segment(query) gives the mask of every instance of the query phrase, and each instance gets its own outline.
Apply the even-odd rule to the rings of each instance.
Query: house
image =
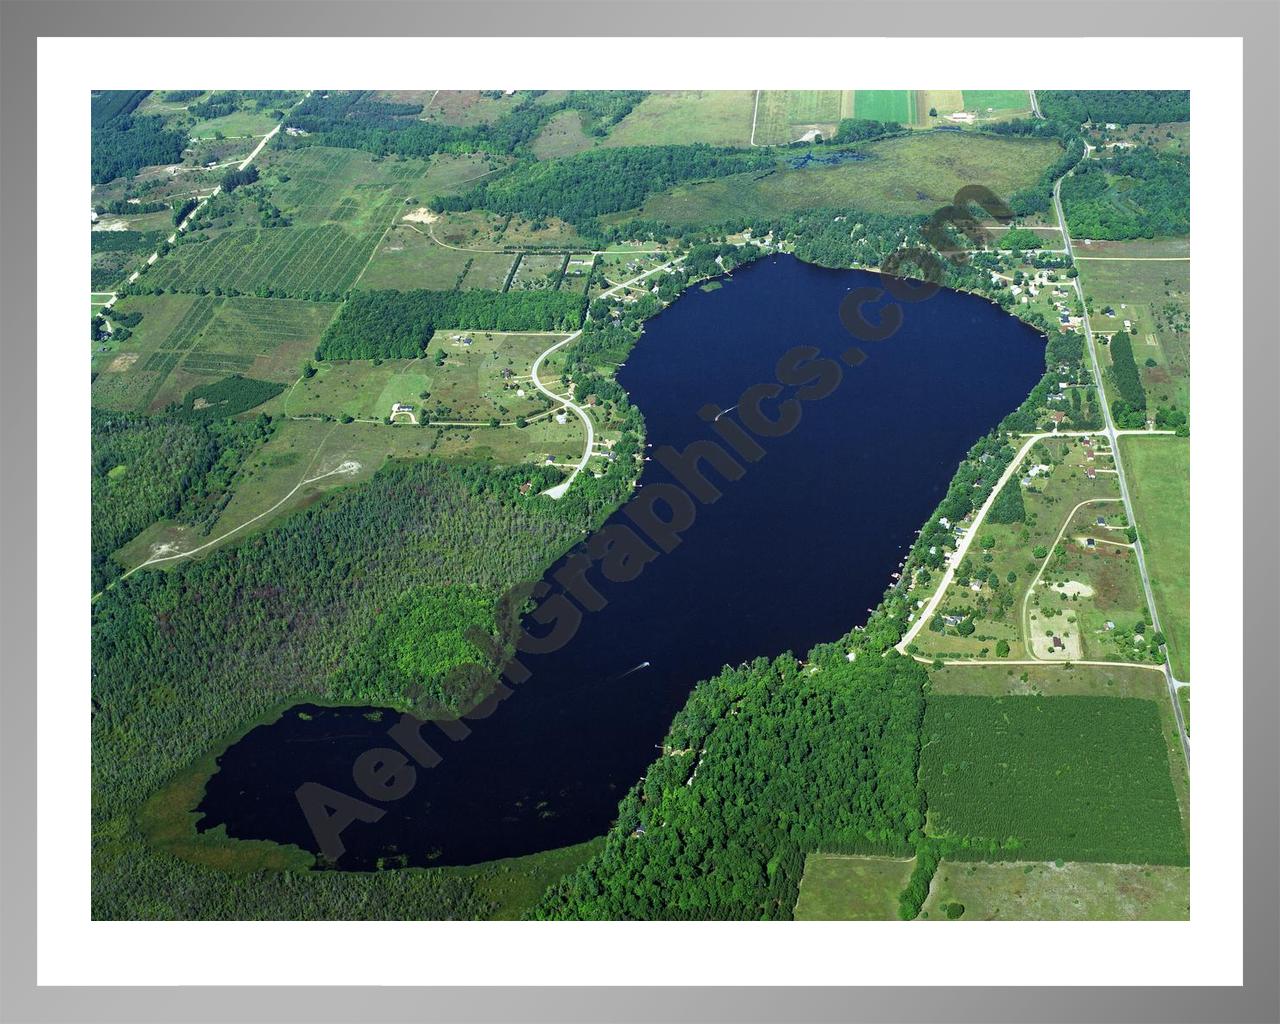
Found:
[[[944,623],[949,626],[956,626],[963,620],[963,616],[955,615],[944,615],[943,618]]]
[[[1065,417],[1065,413],[1061,411],[1055,411],[1050,414],[1050,417],[1055,424],[1060,424]]]
[[[1086,540],[1086,547],[1091,548],[1096,547],[1096,539],[1089,536]]]
[[[560,412],[555,415],[555,421],[559,424],[563,425],[567,423],[567,414],[564,412]]]
[[[1105,630],[1109,631],[1114,630],[1116,626],[1115,622],[1111,620],[1107,620],[1104,624]]]
[[[553,455],[548,455],[545,460],[545,464],[551,465],[555,464],[555,459]]]
[[[413,408],[411,405],[397,402],[393,404],[391,411],[392,415],[403,414],[413,414]]]
[[[519,486],[519,493],[522,495],[527,495],[531,489],[532,485],[531,481],[526,481]]]
[[[1106,526],[1105,517],[1098,516],[1095,521],[1095,525],[1100,526]]]
[[[1055,634],[1052,638],[1052,648],[1055,650],[1065,650],[1065,645],[1061,637]]]
[[[1096,470],[1092,467],[1085,467],[1085,476],[1089,479],[1096,479]]]
[[[500,375],[503,380],[509,380],[514,376],[514,372],[510,367],[505,367],[500,370]]]

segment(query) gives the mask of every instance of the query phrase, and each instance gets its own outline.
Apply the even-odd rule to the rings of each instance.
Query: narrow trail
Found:
[[[269,508],[222,534],[194,548],[185,551],[153,556],[120,576],[104,589],[109,589],[138,571],[148,566],[190,557],[221,543],[242,530],[276,511],[293,497],[303,486],[337,475],[351,475],[360,470],[361,464],[352,460],[347,460],[333,470],[310,477],[306,477],[316,462],[337,425],[335,424],[325,435],[304,472],[304,477],[286,494]],[[93,595],[92,601],[96,601],[103,592]]]

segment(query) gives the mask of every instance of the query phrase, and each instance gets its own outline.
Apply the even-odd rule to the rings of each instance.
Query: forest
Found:
[[[1086,122],[1100,123],[1133,124],[1182,122],[1190,120],[1190,96],[1187,90],[1042,90],[1037,92],[1038,102],[1045,118],[1065,121],[1078,126]]]
[[[844,143],[866,141],[901,131],[902,125],[895,122],[882,122],[869,119],[848,118],[840,120],[835,138],[835,143]]]
[[[836,648],[816,649],[806,666],[790,655],[729,669],[698,685],[673,721],[661,751],[641,782],[623,798],[602,852],[550,890],[533,914],[540,919],[613,919],[747,920],[790,919],[808,851],[904,853],[924,826],[924,805],[916,780],[926,675],[923,666],[897,655],[849,663]]]
[[[582,324],[584,301],[582,295],[544,290],[517,291],[503,293],[478,289],[460,292],[383,290],[355,292],[349,297],[320,340],[316,355],[320,359],[416,358],[423,354],[437,327],[464,330],[521,331],[576,331]]]
[[[141,804],[177,773],[205,754],[230,729],[296,698],[404,704],[412,695],[393,689],[458,652],[451,637],[461,614],[470,614],[517,582],[538,578],[546,566],[595,526],[606,511],[581,495],[558,503],[523,497],[519,485],[531,479],[539,490],[561,478],[553,468],[426,460],[390,462],[362,487],[338,491],[263,533],[167,571],[146,570],[120,581],[93,605],[93,800],[95,827],[95,917],[166,916],[187,908],[186,889],[170,891],[179,878],[204,887],[214,904],[248,905],[259,891],[268,905],[279,909],[276,875],[226,876],[142,850],[133,822]],[[329,892],[322,905],[311,906],[311,890],[346,892],[346,905],[359,917],[379,917],[388,908],[361,905],[357,895],[375,887],[426,886],[424,900],[438,892],[425,882],[370,882],[362,876],[342,874],[343,881],[295,880],[298,904],[286,917],[320,916],[341,893]],[[379,630],[401,639],[396,677],[383,676],[383,654],[373,657],[368,642]],[[428,903],[407,916],[450,916],[450,909]],[[412,636],[419,632],[440,634],[426,642]]]
[[[168,410],[176,417],[191,420],[206,420],[232,417],[262,404],[282,392],[286,386],[282,383],[255,379],[236,374],[207,384],[199,385],[188,392],[181,404]]]
[[[1188,158],[1170,154],[1161,154],[1147,147],[1137,147],[1083,163],[1062,184],[1061,195],[1072,236],[1102,239],[1125,239],[1163,235],[1186,235],[1190,229],[1190,167]]]
[[[359,149],[379,155],[426,157],[439,152],[484,152],[500,155],[526,155],[530,144],[550,118],[563,109],[579,110],[589,131],[597,135],[622,118],[647,94],[641,91],[571,91],[556,102],[545,101],[537,91],[530,94],[499,120],[469,125],[451,125],[420,120],[422,104],[383,101],[366,92],[315,91],[290,118],[290,125],[305,130],[311,137],[300,143]]]
[[[124,113],[93,125],[91,136],[91,182],[101,184],[122,176],[131,176],[143,167],[180,162],[186,145],[186,135],[183,131],[166,129],[162,118]]]
[[[91,98],[91,128],[96,129],[104,126],[113,120],[130,114],[149,94],[149,90],[102,90],[94,93]]]
[[[557,217],[586,229],[598,215],[623,211],[640,206],[649,196],[683,182],[772,169],[776,161],[768,153],[697,144],[596,149],[564,159],[526,163],[509,173],[459,196],[436,197],[431,206],[438,211],[482,208],[503,214],[518,213],[534,218]]]

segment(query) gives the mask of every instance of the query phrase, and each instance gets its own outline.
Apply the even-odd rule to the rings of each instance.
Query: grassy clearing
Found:
[[[495,122],[508,114],[527,98],[527,92],[504,93],[497,96],[474,90],[432,90],[414,94],[413,102],[429,103],[421,116],[422,120],[457,126],[470,126]]]
[[[1190,908],[1189,867],[1128,864],[1072,863],[972,863],[944,861],[937,870],[920,918],[947,921],[946,905],[959,903],[965,909],[959,919],[967,921],[1030,920],[1188,920]]]
[[[980,180],[1003,196],[1031,185],[1060,150],[1056,142],[945,132],[930,132],[866,145],[867,159],[835,165],[786,166],[766,176],[740,175],[677,187],[651,198],[638,212],[610,218],[621,221],[635,215],[681,225],[734,222],[823,206],[840,206],[894,214],[928,214],[950,202],[959,188]]]
[[[919,776],[928,796],[930,833],[966,841],[974,848],[1011,858],[1185,864],[1187,851],[1177,796],[1171,781],[1159,710],[1154,701],[1080,696],[991,698],[932,694],[928,700]]]
[[[1190,441],[1186,437],[1125,435],[1121,439],[1121,455],[1127,470],[1139,533],[1142,540],[1158,612],[1168,643],[1169,656],[1176,677],[1184,681],[1190,680]]]
[[[814,853],[807,856],[794,915],[795,920],[897,920],[898,896],[905,888],[914,865],[914,860],[883,857],[851,856]]]
[[[532,143],[533,153],[540,159],[551,159],[569,156],[590,148],[596,143],[583,129],[581,116],[577,111],[566,110],[559,112],[549,119]]]
[[[1178,688],[1178,699],[1181,706],[1183,720],[1186,731],[1189,737],[1190,729],[1189,719],[1190,713],[1190,686],[1186,686]]]
[[[612,129],[603,146],[630,146],[684,144],[701,142],[713,145],[744,146],[749,144],[755,101],[755,91],[688,90],[651,93]]]

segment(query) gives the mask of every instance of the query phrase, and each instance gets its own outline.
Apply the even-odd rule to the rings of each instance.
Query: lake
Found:
[[[925,302],[904,306],[905,323],[891,340],[860,343],[868,358],[845,372],[833,395],[804,405],[803,420],[788,436],[760,440],[767,453],[734,482],[710,474],[724,496],[704,506],[673,552],[659,556],[632,582],[610,584],[591,574],[608,606],[585,617],[574,639],[558,653],[522,657],[533,675],[462,741],[452,743],[431,725],[423,733],[444,759],[432,770],[420,769],[414,790],[374,823],[355,822],[344,831],[343,869],[372,869],[381,863],[468,864],[563,846],[602,834],[613,820],[618,799],[640,779],[693,685],[727,665],[791,650],[801,657],[816,643],[835,640],[866,620],[969,447],[1022,401],[1044,372],[1041,336],[984,299],[944,289]],[[773,381],[776,360],[794,345],[815,345],[835,359],[853,343],[837,313],[848,290],[880,282],[874,273],[823,269],[778,255],[737,270],[711,292],[694,288],[649,323],[618,379],[645,415],[651,446],[684,446],[713,434],[696,412],[709,402],[727,410],[750,385]],[[375,709],[301,706],[251,731],[223,754],[201,805],[201,830],[224,823],[231,837],[272,840],[317,849],[294,795],[298,785],[312,780],[353,795],[352,762],[370,748],[389,745],[385,732],[398,716]],[[643,486],[671,480],[656,460],[645,463]]]

